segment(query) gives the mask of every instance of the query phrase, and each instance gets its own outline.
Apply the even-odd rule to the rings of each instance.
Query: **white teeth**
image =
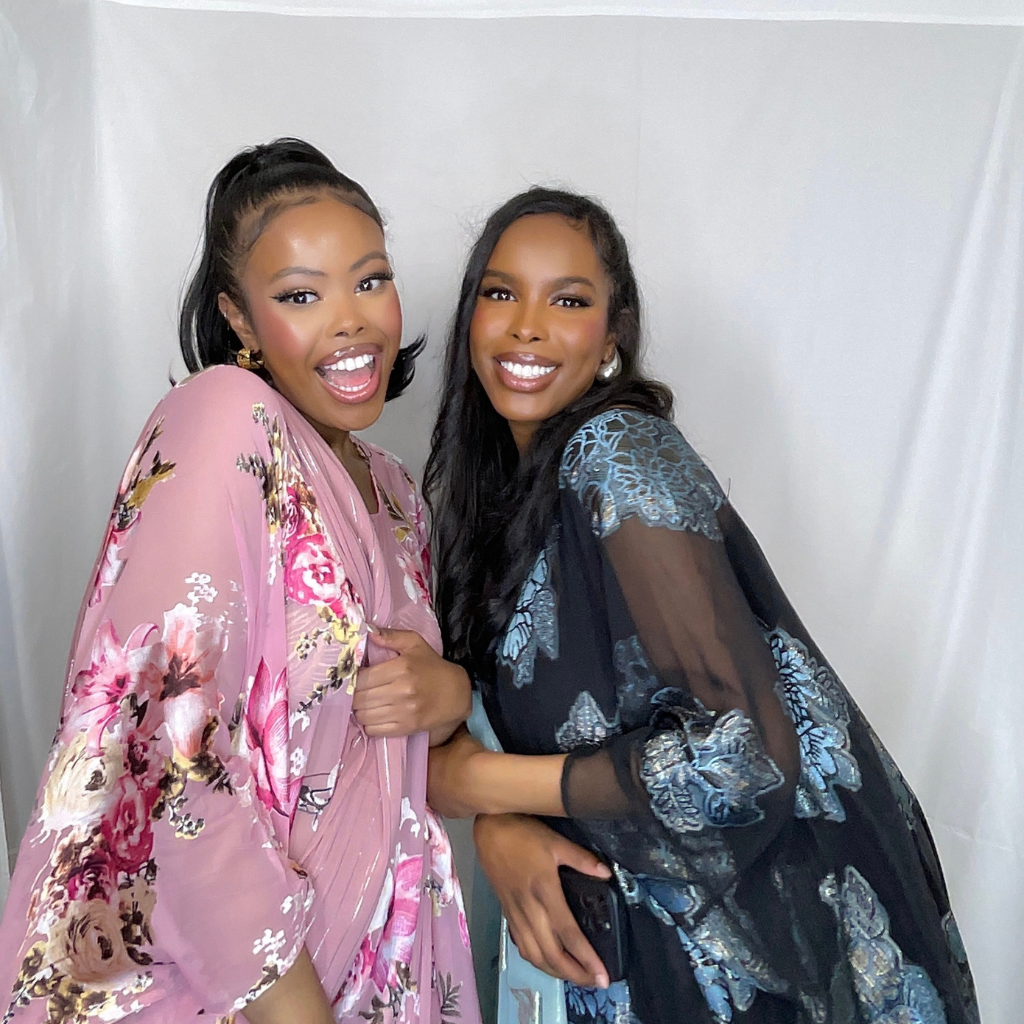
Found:
[[[325,369],[330,370],[351,372],[364,367],[373,365],[375,356],[371,353],[366,353],[362,355],[340,359],[336,362],[325,367]]]
[[[535,379],[546,375],[552,372],[556,367],[552,366],[543,366],[536,364],[523,364],[518,362],[508,361],[499,361],[501,366],[508,372],[520,379]]]

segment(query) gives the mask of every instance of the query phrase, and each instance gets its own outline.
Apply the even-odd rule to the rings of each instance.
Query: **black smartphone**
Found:
[[[582,931],[602,961],[608,973],[610,982],[622,981],[625,976],[627,923],[623,898],[615,883],[585,874],[563,865],[558,869],[567,903]]]

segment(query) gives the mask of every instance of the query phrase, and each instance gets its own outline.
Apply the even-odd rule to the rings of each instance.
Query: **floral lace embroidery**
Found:
[[[841,884],[833,872],[826,876],[819,888],[820,897],[836,914],[854,981],[854,987],[862,1012],[863,1024],[947,1024],[943,1003],[930,979],[922,968],[905,959],[901,949],[891,937],[889,917],[873,888],[853,866],[846,866]]]
[[[751,1007],[758,990],[776,993],[786,992],[786,986],[755,948],[760,945],[753,922],[735,901],[735,885],[709,907],[706,892],[700,885],[640,874],[634,875],[617,865],[613,868],[628,903],[643,906],[661,922],[674,930],[689,959],[698,986],[716,1021],[727,1022],[732,1021],[734,1008],[744,1012]]]
[[[613,533],[625,519],[636,516],[648,525],[698,532],[712,540],[723,539],[715,513],[725,498],[712,474],[672,423],[649,414],[630,409],[611,409],[586,422],[568,441],[561,460],[560,487],[572,489],[591,518],[593,532],[602,539]]]
[[[551,585],[549,549],[553,548],[553,539],[539,554],[532,570],[521,588],[514,611],[503,635],[497,659],[500,664],[511,669],[512,683],[519,689],[533,681],[535,657],[539,649],[548,659],[558,658],[558,634],[555,593]]]
[[[858,764],[852,753],[849,731],[850,713],[842,686],[827,665],[819,665],[803,644],[781,629],[774,629],[766,635],[780,675],[775,690],[795,725],[800,747],[801,772],[795,795],[795,815],[800,818],[812,818],[822,813],[827,820],[845,822],[846,813],[834,788],[838,785],[855,792],[861,785],[861,776]]]
[[[761,821],[765,815],[756,802],[758,797],[783,785],[784,776],[766,753],[755,726],[743,712],[733,709],[714,720],[709,717],[682,719],[683,731],[676,729],[658,733],[644,745],[640,776],[651,797],[651,808],[656,817],[668,828],[677,833],[698,831],[706,827],[746,826]]]
[[[559,750],[566,752],[582,746],[595,746],[600,744],[610,735],[616,734],[621,730],[618,711],[610,720],[606,718],[596,700],[589,691],[582,691],[570,709],[568,720],[557,731],[555,737]]]
[[[607,989],[587,988],[581,987],[569,982],[564,985],[568,1018],[571,1024],[642,1024],[631,1009],[631,998],[628,983],[623,980],[610,985]]]

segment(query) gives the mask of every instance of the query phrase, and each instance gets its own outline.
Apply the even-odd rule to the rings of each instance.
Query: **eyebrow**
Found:
[[[272,276],[271,281],[275,281],[283,277],[295,274],[300,274],[317,277],[324,277],[328,276],[324,271],[303,266],[289,266],[278,271]],[[386,252],[375,250],[365,255],[351,265],[350,272],[357,270],[367,263],[377,259],[387,260]]]
[[[278,271],[272,276],[271,281],[275,281],[280,278],[294,274],[301,274],[318,277],[327,277],[324,271],[302,266],[289,266]]]
[[[572,284],[581,284],[597,289],[592,280],[584,276],[564,276],[550,281],[549,286],[553,291]],[[484,272],[483,277],[492,276],[511,284],[517,281],[516,276],[499,270],[487,268]]]
[[[376,259],[387,261],[387,254],[381,250],[375,250],[365,255],[351,265],[350,272],[357,270],[366,264]]]

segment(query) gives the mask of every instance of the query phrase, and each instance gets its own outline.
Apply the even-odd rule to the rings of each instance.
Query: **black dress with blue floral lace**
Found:
[[[566,445],[561,464],[559,509],[554,530],[520,591],[516,608],[496,646],[496,678],[482,689],[490,720],[506,752],[530,754],[568,753],[561,786],[568,817],[548,824],[607,860],[628,906],[628,977],[605,992],[565,985],[569,1021],[626,1024],[976,1024],[978,1018],[968,961],[957,932],[933,842],[919,804],[879,740],[796,616],[752,537],[726,500],[716,480],[671,423],[633,410],[615,408],[586,422]]]

